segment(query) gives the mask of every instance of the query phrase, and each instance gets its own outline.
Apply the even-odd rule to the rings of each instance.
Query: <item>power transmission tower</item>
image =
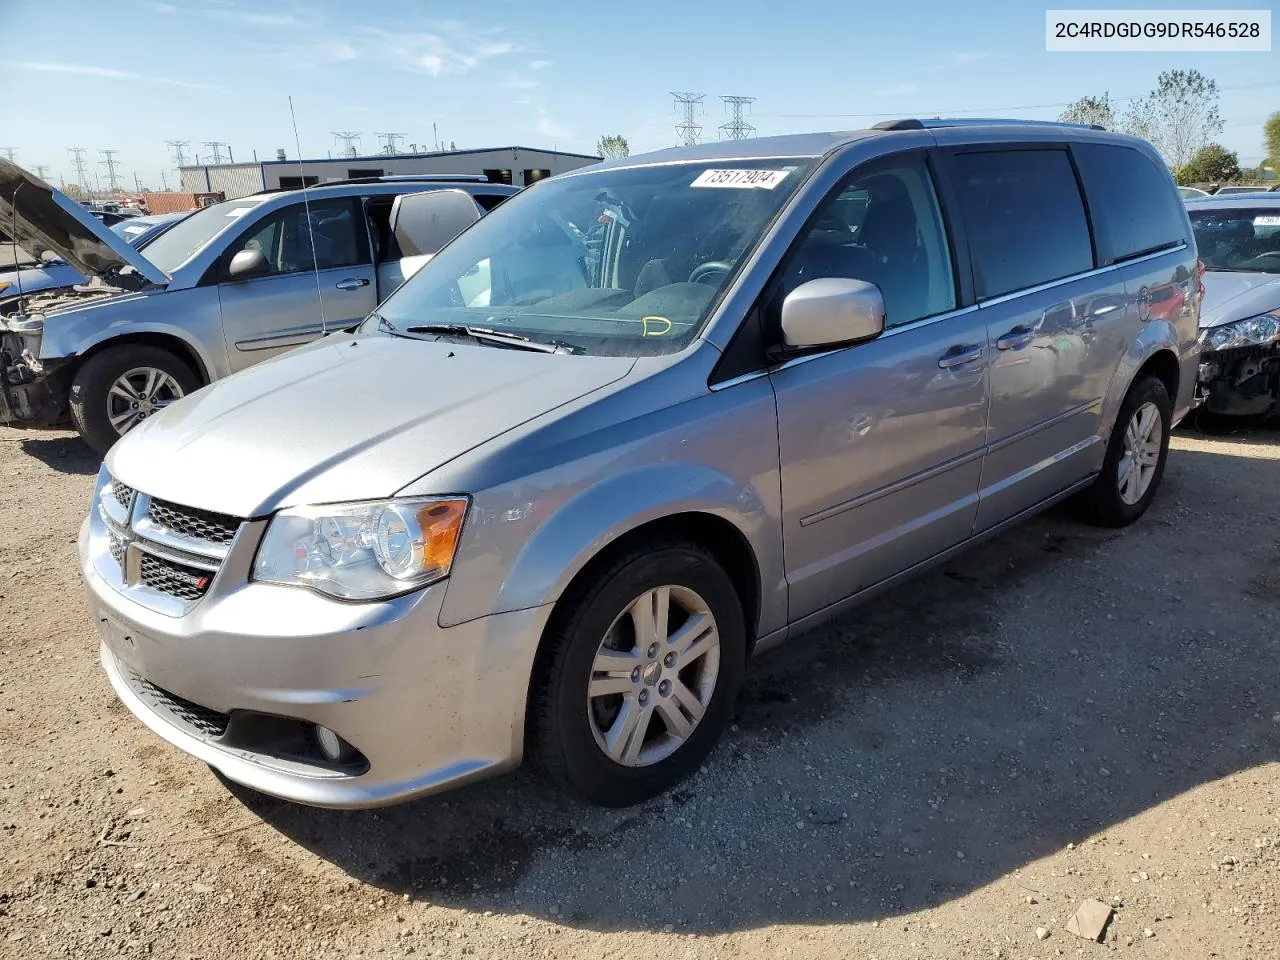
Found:
[[[189,144],[189,141],[166,140],[166,143],[172,150],[174,162],[176,167],[180,168],[186,164],[185,149]]]
[[[755,101],[755,97],[727,96],[722,96],[721,99],[727,112],[730,112],[730,120],[718,127],[725,138],[731,140],[740,140],[749,138],[756,132],[756,128],[745,121],[743,117],[744,108],[748,107]]]
[[[85,148],[81,147],[71,147],[66,149],[72,156],[72,161],[77,173],[77,187],[83,194],[87,194],[91,191],[91,186],[89,182],[84,159]]]
[[[394,155],[400,152],[397,148],[397,140],[403,141],[407,134],[401,133],[386,132],[375,134],[382,145],[381,153],[388,155]]]
[[[99,163],[106,167],[107,174],[108,187],[111,192],[117,192],[119,188],[117,169],[117,162],[115,158],[119,151],[110,149],[99,150],[99,152],[103,159]]]
[[[16,149],[11,147],[0,148],[0,154],[2,154],[11,162],[15,161]]]
[[[47,181],[47,170],[49,169],[47,165],[34,165],[34,171],[39,179]]]
[[[340,132],[333,132],[334,140],[343,142],[343,154],[350,158],[358,157],[358,151],[357,146],[361,139],[361,132],[342,131]]]
[[[675,128],[681,144],[688,146],[697,144],[702,127],[695,119],[696,113],[702,109],[702,105],[705,95],[683,92],[673,92],[674,108],[682,114],[682,120]]]
[[[201,143],[212,151],[212,165],[219,165],[222,161],[222,148],[228,146],[225,142],[211,141],[206,141]]]

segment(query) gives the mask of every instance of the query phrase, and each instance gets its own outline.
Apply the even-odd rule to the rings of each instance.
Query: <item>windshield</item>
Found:
[[[146,245],[145,257],[166,274],[171,274],[225,229],[235,224],[239,218],[262,202],[260,198],[220,203],[195,212]]]
[[[418,325],[453,324],[517,334],[535,341],[561,343],[585,353],[612,355],[669,353],[680,349],[696,337],[733,273],[813,165],[809,158],[764,161],[724,161],[613,169],[549,180],[507,201],[452,242],[379,308],[379,315],[401,332]]]
[[[136,218],[130,218],[113,225],[109,229],[126,240],[132,246],[137,246],[140,241],[144,239],[146,235],[156,227],[155,223],[148,221],[139,223]]]
[[[1280,205],[1268,207],[1237,207],[1190,211],[1190,217],[1201,260],[1209,271],[1224,271],[1280,273]]]

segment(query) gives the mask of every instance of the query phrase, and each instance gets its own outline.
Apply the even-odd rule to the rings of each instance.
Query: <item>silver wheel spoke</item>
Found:
[[[683,740],[693,731],[693,722],[685,716],[677,704],[670,699],[663,699],[656,705],[656,709],[666,726],[668,733]]]
[[[1128,479],[1134,468],[1135,463],[1132,456],[1125,456],[1121,458],[1118,468],[1118,483],[1122,489],[1127,485]]]
[[[638,724],[643,709],[635,698],[626,698],[623,703],[616,718],[605,735],[605,745],[608,755],[616,760],[621,761]]]
[[[133,389],[132,384],[125,380],[118,380],[112,386],[109,392],[110,394],[121,398],[130,403],[136,402],[139,398],[138,394]]]
[[[598,651],[593,664],[593,673],[600,673],[609,674],[624,673],[629,674],[637,666],[642,664],[643,658],[635,651],[620,651],[605,648]]]
[[[159,380],[162,375],[161,371],[154,368],[148,368],[146,376],[146,381],[142,393],[143,396],[149,398],[154,396],[156,386]]]
[[[118,415],[112,416],[109,419],[112,427],[121,433],[125,432],[133,423],[137,418],[137,411],[130,409]]]
[[[643,649],[653,642],[664,642],[667,637],[668,614],[670,601],[670,589],[666,587],[658,587],[644,594],[633,603],[629,611],[634,625],[637,646]]]
[[[605,696],[630,693],[636,685],[629,673],[621,676],[607,675],[593,677],[590,683],[588,696],[592,699]]]
[[[714,618],[708,613],[699,613],[691,616],[670,638],[668,642],[673,651],[679,656],[682,665],[692,662],[704,653],[716,642]]]
[[[705,706],[692,691],[681,681],[677,680],[673,685],[671,698],[679,704],[690,716],[694,722],[700,719],[705,711]]]

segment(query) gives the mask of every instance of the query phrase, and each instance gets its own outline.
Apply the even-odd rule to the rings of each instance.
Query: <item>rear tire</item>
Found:
[[[97,453],[104,456],[122,434],[169,403],[199,388],[200,380],[187,363],[166,349],[148,344],[124,344],[107,348],[89,358],[77,371],[71,383],[69,407],[73,425],[84,441]],[[111,389],[119,384],[123,389],[136,391],[135,417],[128,419],[131,401],[118,391],[114,396]],[[114,416],[123,430],[113,423],[113,414],[108,404],[119,407]]]
[[[1133,384],[1120,407],[1107,448],[1101,472],[1092,486],[1083,493],[1081,502],[1088,519],[1101,525],[1116,527],[1126,526],[1141,517],[1154,498],[1166,465],[1172,418],[1172,402],[1162,380],[1147,374]]]
[[[533,674],[530,696],[530,743],[542,767],[557,784],[596,804],[617,807],[639,803],[663,792],[698,768],[720,737],[731,716],[744,671],[747,643],[742,604],[729,576],[709,553],[690,543],[667,540],[641,545],[618,557],[553,617]]]

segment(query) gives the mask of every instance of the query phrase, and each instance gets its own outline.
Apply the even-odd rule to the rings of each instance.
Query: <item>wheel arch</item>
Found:
[[[195,343],[175,333],[157,330],[133,332],[106,338],[90,345],[76,356],[70,371],[72,376],[91,358],[110,348],[134,344],[154,346],[169,351],[187,364],[199,379],[202,386],[211,382],[210,364]]]

